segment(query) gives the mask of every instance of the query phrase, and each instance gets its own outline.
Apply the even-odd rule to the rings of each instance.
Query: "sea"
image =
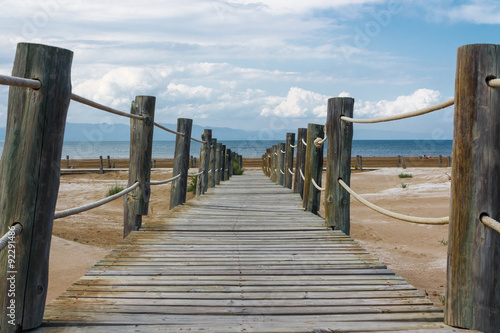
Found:
[[[431,156],[451,156],[452,148],[452,140],[354,140],[351,155],[354,156],[359,155],[369,157],[374,156],[378,157],[389,156],[420,156],[424,155]],[[90,159],[109,156],[112,158],[129,158],[130,143],[126,141],[70,141],[63,144],[62,158],[69,156],[73,159]],[[221,142],[227,146],[226,148],[236,152],[246,158],[257,158],[262,156],[266,149],[282,141],[273,140],[245,141],[229,140]],[[153,141],[153,158],[174,158],[175,141]],[[192,140],[190,154],[195,157],[199,156],[201,144]],[[0,152],[3,151],[4,142],[0,142]]]

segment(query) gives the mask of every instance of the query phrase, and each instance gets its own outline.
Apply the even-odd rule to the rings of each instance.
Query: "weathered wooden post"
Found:
[[[327,225],[336,230],[340,230],[349,236],[350,232],[350,195],[337,181],[341,179],[350,187],[351,167],[351,154],[353,131],[352,123],[340,120],[342,116],[353,117],[354,98],[330,98],[328,102],[326,129],[327,140],[327,174],[325,194],[325,218]]]
[[[69,169],[70,167],[70,162],[69,155],[66,156],[66,160],[67,164],[66,162],[66,168]]]
[[[153,163],[153,167],[156,168],[156,160],[154,160]],[[114,166],[113,165],[113,167],[114,167]]]
[[[235,152],[231,151],[231,153],[229,155],[229,170],[228,168],[229,178],[231,178],[234,174],[234,166]]]
[[[217,139],[212,138],[211,142],[210,157],[210,161],[209,172],[210,170],[209,179],[209,187],[213,188],[216,184],[216,153]]]
[[[442,155],[439,155],[439,165],[441,169],[442,166]]]
[[[225,181],[225,175],[224,171],[226,167],[226,161],[225,157],[226,153],[226,145],[222,145],[220,155],[221,153],[221,162],[220,173],[221,181]]]
[[[216,148],[216,185],[219,185],[221,180],[221,176],[222,156],[222,143],[217,143]]]
[[[54,214],[59,187],[62,149],[66,117],[71,95],[71,66],[73,53],[68,50],[37,44],[19,43],[17,47],[12,73],[16,77],[31,79],[35,78],[42,83],[38,90],[28,88],[10,87],[9,94],[6,135],[0,167],[0,236],[6,234],[14,224],[21,224],[22,230],[14,242],[15,260],[10,262],[12,253],[6,249],[0,252],[0,298],[1,310],[0,327],[2,332],[15,332],[32,329],[41,325],[44,312],[47,292],[50,247]],[[15,286],[15,292],[10,291],[11,286]]]
[[[100,163],[99,174],[103,174],[104,173],[103,166],[103,160],[102,156],[99,156]]]
[[[405,168],[406,170],[406,164],[405,163],[404,156],[401,156],[401,162],[404,170]]]
[[[277,145],[273,145],[272,148],[272,181],[276,183],[277,185],[278,181],[278,172],[279,174],[278,165],[278,152]]]
[[[277,177],[276,184],[281,185],[283,186],[284,182],[284,173],[283,168],[284,170],[284,162],[285,158],[284,150],[285,144],[283,143],[278,143],[277,146],[277,169],[276,173]]]
[[[318,186],[321,186],[322,180],[323,158],[323,147],[317,148],[314,143],[315,138],[324,138],[324,126],[316,124],[308,124],[307,135],[307,141],[305,167],[305,173],[303,201],[303,206],[306,211],[309,211],[315,214],[319,211],[320,207],[321,192],[313,186],[311,179],[314,179]]]
[[[208,185],[208,174],[210,162],[209,155],[210,157],[210,144],[207,143],[211,141],[212,133],[212,129],[204,129],[202,136],[202,141],[208,142],[200,146],[200,153],[199,172],[204,172],[198,176],[197,183],[196,195],[199,196],[203,194],[207,191]]]
[[[108,154],[107,159],[108,169],[111,169],[111,164],[110,157]]]
[[[293,146],[295,145],[295,133],[287,133],[286,137],[285,152],[285,163],[284,170],[285,174],[284,181],[284,186],[292,190],[293,182],[293,172],[294,164],[293,166],[294,158],[294,150]]]
[[[447,159],[447,167],[450,167],[451,165],[451,156],[448,156]]]
[[[176,135],[176,144],[175,146],[173,176],[180,174],[180,178],[171,183],[172,184],[171,188],[170,209],[179,205],[184,204],[186,200],[188,176],[191,138],[192,123],[192,119],[183,118],[179,118],[177,124],[177,132],[183,133],[185,135]]]
[[[362,171],[363,171],[363,159],[361,155],[359,155],[359,170]]]
[[[226,149],[225,164],[226,169],[224,171],[226,181],[230,179],[230,175],[229,171],[232,164],[231,159],[231,149]]]
[[[305,177],[305,165],[306,147],[302,141],[307,142],[307,128],[299,128],[297,138],[297,145],[296,164],[295,171],[294,188],[294,192],[300,194],[301,198],[303,198],[304,183],[304,179],[302,178],[301,171]]]
[[[398,155],[398,168],[401,167],[401,155]]]
[[[266,151],[266,168],[267,176],[270,177],[271,177],[271,158],[272,148],[268,148]]]
[[[500,88],[488,87],[487,79],[500,76],[500,46],[478,44],[463,46],[458,49],[455,96],[454,133],[453,147],[451,201],[446,302],[445,309],[445,323],[452,326],[476,330],[483,332],[498,332],[500,325],[500,234],[481,222],[481,218],[486,215],[496,220],[500,220],[500,185]]]
[[[242,155],[238,155],[239,161],[239,168],[242,169],[243,169],[243,157]]]
[[[143,120],[130,118],[130,149],[128,187],[137,182],[140,184],[136,189],[124,196],[124,219],[123,238],[127,237],[131,231],[136,231],[142,226],[142,216],[148,214],[150,191],[151,162],[154,126],[154,118],[156,98],[151,96],[137,96],[131,107],[131,114],[144,116]]]

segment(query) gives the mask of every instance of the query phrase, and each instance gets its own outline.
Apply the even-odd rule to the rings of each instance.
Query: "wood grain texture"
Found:
[[[226,153],[226,145],[222,145],[221,158],[221,181],[223,181],[227,180],[226,177],[225,171],[223,171],[227,168]]]
[[[337,182],[340,178],[350,187],[351,165],[351,154],[353,131],[353,124],[341,120],[341,116],[353,117],[354,98],[333,98],[328,100],[327,120],[326,124],[327,142],[327,170],[325,198],[325,218],[327,225],[348,235],[350,234],[350,194]]]
[[[201,195],[205,193],[208,187],[208,172],[210,163],[209,158],[210,150],[208,144],[203,144],[200,148],[200,159],[199,172],[204,172],[198,177],[197,182],[197,187],[196,192],[197,196]],[[202,136],[202,140],[207,142],[211,142],[212,133],[212,129],[205,129]]]
[[[211,139],[210,152],[210,156],[209,171],[211,171],[209,174],[209,187],[211,188],[215,187],[216,183],[216,151],[217,141],[216,137]]]
[[[293,172],[294,168],[294,148],[290,147],[295,145],[295,133],[287,133],[285,147],[286,154],[285,155],[285,168],[284,166],[285,177],[284,186],[290,189],[292,189],[293,185],[293,176],[294,175],[290,174],[289,170]],[[299,176],[300,178],[300,173]]]
[[[229,180],[230,178],[230,170],[232,166],[232,164],[231,157],[232,153],[231,149],[226,149],[225,162],[225,167],[226,167],[224,171],[225,176],[225,180]]]
[[[280,185],[284,186],[284,180],[285,174],[284,176],[285,169],[284,171],[285,165],[285,155],[283,152],[285,149],[285,143],[278,143],[277,146],[277,184]]]
[[[305,174],[305,164],[306,146],[303,145],[302,140],[306,142],[307,138],[307,128],[298,128],[297,142],[296,165],[293,191],[294,190],[295,193],[299,193],[302,199],[303,197],[304,185],[304,181],[301,176],[299,170],[302,170],[302,173]]]
[[[323,147],[317,148],[314,144],[315,138],[324,138],[324,125],[312,124],[308,124],[307,134],[305,162],[303,206],[306,211],[316,214],[320,210],[321,192],[314,187],[310,179],[314,179],[316,183],[320,186],[322,185],[323,154]]]
[[[218,142],[216,146],[216,185],[219,185],[221,180],[221,176],[222,158],[222,143]]]
[[[144,224],[141,230],[132,232],[128,238],[64,293],[47,307],[45,323],[37,332],[55,332],[59,329],[75,331],[117,331],[119,325],[121,330],[158,331],[277,332],[367,331],[421,329],[450,329],[442,323],[443,312],[412,286],[396,275],[342,232],[327,228],[320,217],[302,210],[300,197],[289,189],[277,185],[259,171],[247,171],[243,176],[235,177],[197,198],[155,220]]]
[[[130,232],[134,230],[138,230],[142,224],[142,215],[148,215],[149,200],[151,191],[150,186],[151,165],[154,125],[154,118],[156,98],[151,96],[137,96],[131,107],[131,114],[144,116],[144,120],[130,118],[130,145],[129,174],[127,188],[137,182],[141,183],[135,190],[124,196],[124,217],[123,238],[127,237]]]
[[[500,208],[498,201],[500,194],[500,113],[500,90],[488,87],[486,80],[489,75],[500,76],[500,47],[493,45],[467,45],[458,49],[455,95],[454,142],[453,148],[451,201],[446,316],[446,322],[454,326],[475,329],[486,332],[496,332],[500,326],[500,285],[498,281],[500,277],[500,235],[480,222],[480,215],[486,214],[495,219],[500,220]]]
[[[176,142],[174,155],[175,157],[174,162],[173,175],[175,176],[179,174],[181,175],[179,179],[171,183],[170,208],[172,208],[185,203],[186,201],[188,178],[189,163],[191,139],[192,119],[182,118],[178,118],[177,123],[177,132],[183,133],[185,135],[176,135]]]
[[[0,323],[3,332],[11,332],[18,328],[29,329],[40,325],[44,311],[48,281],[48,265],[54,213],[59,186],[61,153],[67,112],[71,94],[71,68],[73,52],[67,50],[38,44],[19,43],[17,47],[12,73],[16,77],[41,80],[42,86],[37,90],[15,87],[10,87],[9,94],[6,135],[0,166],[0,232],[2,237],[16,221],[24,227],[17,239],[15,250],[15,269],[8,269],[8,250],[0,251],[0,303],[2,307]],[[11,300],[15,301],[15,325],[10,325],[6,312]],[[6,279],[12,275],[7,271],[17,271],[15,278],[15,297],[8,296],[10,285]]]
[[[277,178],[278,169],[277,165],[278,160],[277,151],[277,145],[273,145],[272,147],[271,158],[271,181],[274,181],[272,182],[277,183],[278,177]]]

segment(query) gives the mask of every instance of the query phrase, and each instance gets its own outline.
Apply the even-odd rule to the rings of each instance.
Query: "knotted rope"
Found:
[[[20,224],[16,224],[13,226],[11,226],[9,231],[1,238],[0,239],[0,251],[2,250],[8,245],[9,241],[12,241],[17,235],[21,233],[22,229],[22,225]]]

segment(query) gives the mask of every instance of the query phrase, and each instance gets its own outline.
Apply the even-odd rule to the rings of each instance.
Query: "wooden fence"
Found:
[[[500,325],[500,235],[500,204],[500,88],[500,45],[465,45],[458,49],[455,98],[433,107],[392,117],[373,119],[353,119],[354,98],[333,98],[328,100],[328,109],[325,129],[327,141],[326,180],[325,188],[321,187],[323,164],[323,125],[309,124],[307,129],[299,128],[297,146],[290,141],[291,135],[287,135],[285,151],[282,143],[269,148],[262,157],[264,173],[279,184],[288,184],[281,182],[280,174],[287,173],[294,176],[294,191],[302,194],[304,209],[316,213],[320,204],[320,192],[325,191],[325,219],[328,226],[350,234],[350,195],[380,213],[414,223],[450,224],[445,315],[445,323],[452,326],[486,332],[497,332]],[[450,216],[442,218],[416,218],[391,212],[368,202],[350,189],[351,168],[355,160],[357,167],[363,169],[363,159],[359,156],[351,158],[353,123],[372,123],[402,119],[439,110],[455,104],[453,158],[439,156],[439,166],[452,166],[452,176]],[[297,151],[295,170],[289,163],[284,169],[282,161],[293,161],[294,147]],[[398,159],[398,167],[406,167],[407,161],[401,155]]]
[[[197,176],[197,195],[201,195],[221,181],[228,180],[233,174],[233,160],[241,167],[242,156],[232,152],[214,138],[211,130],[206,129],[201,140],[191,137],[192,119],[178,118],[176,132],[154,122],[156,98],[152,96],[137,96],[132,104],[130,113],[122,112],[86,99],[72,93],[70,77],[73,52],[59,48],[36,44],[19,43],[17,49],[12,76],[0,76],[0,84],[11,86],[9,92],[6,138],[0,163],[0,235],[5,235],[0,241],[0,303],[2,307],[0,325],[2,332],[15,332],[35,328],[41,325],[45,306],[48,282],[48,265],[53,219],[81,212],[124,196],[124,237],[141,227],[143,216],[148,214],[150,186],[172,183],[170,208],[183,204],[186,200],[188,177]],[[61,172],[61,157],[67,110],[71,100],[122,116],[130,118],[130,143],[129,174],[127,189],[112,197],[91,204],[60,212],[55,212]],[[173,178],[157,182],[150,181],[154,126],[176,135]],[[201,142],[198,174],[189,176],[191,140]],[[103,161],[101,156],[99,169],[103,172]],[[65,161],[69,167],[69,156]],[[108,169],[111,164],[108,157]]]

